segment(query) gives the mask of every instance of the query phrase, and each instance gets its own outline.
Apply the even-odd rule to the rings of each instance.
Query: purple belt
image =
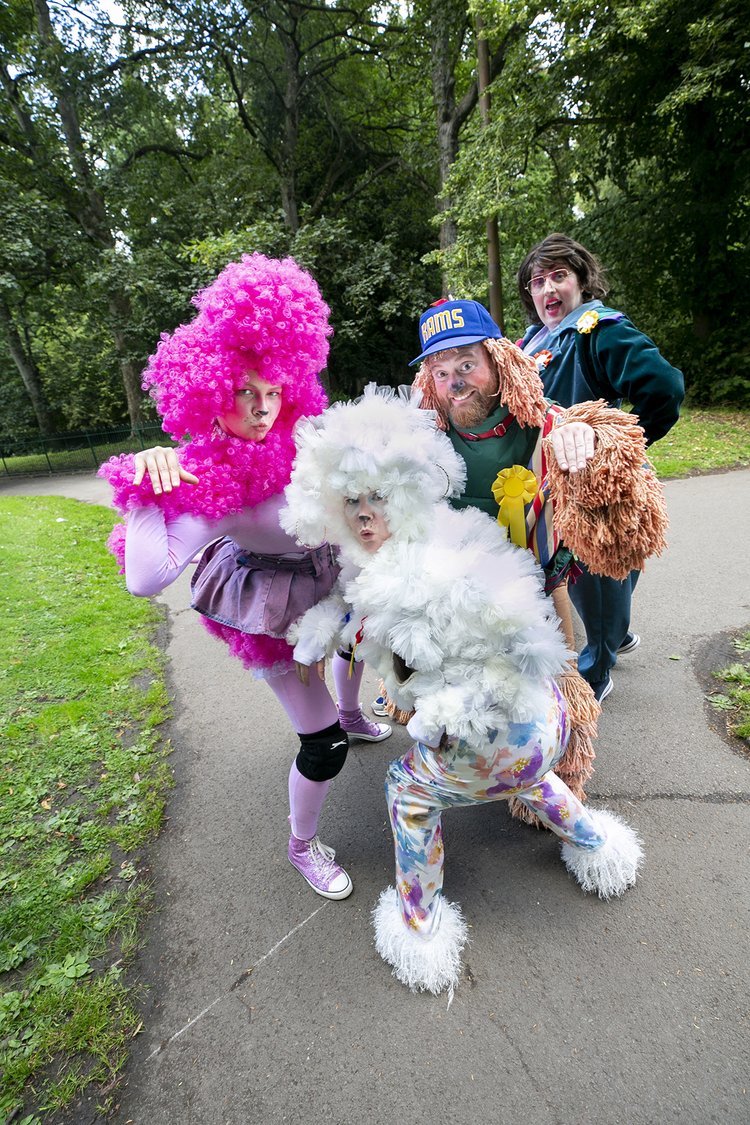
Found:
[[[332,548],[327,543],[318,548],[308,551],[303,555],[295,556],[268,555],[240,550],[235,556],[235,562],[239,565],[261,570],[289,572],[306,575],[320,575],[335,560]]]

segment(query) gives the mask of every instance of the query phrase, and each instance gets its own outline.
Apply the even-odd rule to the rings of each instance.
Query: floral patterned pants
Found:
[[[444,862],[441,815],[445,809],[517,797],[527,804],[552,831],[575,847],[594,851],[605,843],[587,810],[551,770],[565,749],[569,732],[564,701],[553,684],[546,713],[525,724],[508,723],[503,729],[491,732],[486,745],[478,750],[457,739],[450,739],[438,750],[417,742],[402,758],[393,761],[388,769],[385,787],[395,844],[397,889],[405,925],[426,938],[433,936],[439,924]]]

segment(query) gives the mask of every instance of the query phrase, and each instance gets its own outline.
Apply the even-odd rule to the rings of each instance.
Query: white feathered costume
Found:
[[[532,556],[508,543],[504,530],[477,509],[451,510],[446,499],[461,492],[466,468],[430,412],[372,385],[357,404],[336,404],[319,417],[302,424],[296,435],[298,454],[280,522],[304,544],[327,540],[340,546],[342,571],[335,593],[305,614],[289,635],[298,662],[309,665],[346,643],[382,676],[391,699],[414,716],[408,726],[416,744],[389,768],[386,789],[396,848],[397,884],[383,893],[375,910],[376,946],[398,977],[412,988],[438,992],[457,984],[466,929],[459,907],[442,898],[443,853],[440,817],[444,808],[517,796],[564,840],[563,858],[581,885],[606,897],[621,893],[634,882],[641,852],[635,833],[611,813],[586,809],[552,771],[569,737],[565,704],[554,682],[569,656]],[[382,498],[390,536],[375,553],[368,553],[346,523],[344,501],[375,492]]]

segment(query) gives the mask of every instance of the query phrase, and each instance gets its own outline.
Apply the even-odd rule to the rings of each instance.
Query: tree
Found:
[[[0,22],[5,46],[0,53],[0,143],[18,191],[36,193],[74,225],[81,246],[86,246],[94,264],[86,279],[89,297],[106,307],[106,325],[122,381],[131,425],[136,428],[144,420],[138,343],[133,333],[134,309],[128,265],[133,256],[120,189],[123,171],[158,151],[170,160],[191,156],[174,132],[165,142],[163,124],[156,136],[143,139],[132,111],[134,99],[121,96],[131,79],[131,94],[138,88],[142,94],[146,84],[132,81],[135,72],[168,53],[164,44],[136,48],[126,30],[116,28],[105,14],[96,13],[95,35],[74,16],[60,15],[58,28],[53,25],[47,0],[34,0],[32,10],[16,0],[4,13]],[[130,142],[123,153],[121,142],[130,133]],[[12,331],[12,324],[5,318],[6,331]]]
[[[743,53],[746,13],[737,0],[717,0],[709,7],[700,0],[663,0],[637,5],[620,1],[610,8],[605,22],[595,9],[583,3],[565,14],[569,48],[560,69],[569,85],[575,79],[579,116],[575,127],[596,135],[594,171],[601,198],[585,200],[587,229],[606,232],[608,255],[622,263],[622,278],[634,300],[647,293],[653,321],[665,323],[695,391],[703,396],[750,399],[750,357],[735,298],[750,274],[748,215],[749,182],[747,70]],[[640,250],[637,274],[633,262],[633,246]],[[620,224],[612,222],[612,208],[620,208]]]
[[[507,40],[509,13],[506,5],[483,5],[482,19],[492,40],[506,42],[502,66],[491,85],[492,114],[485,122],[472,115],[461,134],[461,145],[447,181],[444,192],[456,233],[455,243],[442,256],[447,286],[454,292],[483,298],[487,288],[486,232],[488,221],[497,217],[508,333],[520,335],[524,326],[520,304],[516,296],[515,269],[533,241],[553,229],[571,226],[574,222],[572,208],[577,195],[575,158],[568,130],[540,128],[540,122],[563,112],[566,92],[553,82],[546,55],[551,43],[547,20],[532,20],[528,11],[526,33]]]
[[[69,246],[65,218],[36,193],[27,192],[20,206],[15,184],[0,177],[0,327],[10,356],[28,396],[40,433],[47,435],[54,431],[54,419],[46,396],[33,338],[34,307],[50,280],[70,263],[64,248]]]
[[[415,10],[414,24],[427,43],[429,50],[431,86],[436,121],[438,188],[437,207],[440,218],[440,248],[443,258],[456,243],[457,231],[448,184],[448,180],[459,151],[459,136],[477,106],[480,92],[476,62],[475,27],[467,7],[461,0],[425,0]],[[532,17],[527,7],[504,4],[504,19],[497,19],[486,29],[490,44],[487,61],[487,79],[490,84],[501,75],[514,45],[521,41]],[[443,283],[444,294],[448,292],[448,272],[444,270]]]
[[[505,256],[518,262],[530,245],[553,229],[565,229],[595,250],[609,268],[613,298],[685,368],[694,398],[750,401],[750,367],[746,334],[739,318],[736,297],[750,273],[748,217],[749,183],[747,75],[743,58],[743,12],[737,0],[718,0],[707,10],[702,0],[619,0],[605,9],[590,0],[577,0],[539,16],[508,56],[500,78],[493,84],[493,123],[481,134],[469,121],[447,189],[459,230],[454,252],[445,259],[450,277],[478,288],[481,226],[496,208],[500,214]],[[506,24],[508,5],[492,2],[482,6],[482,19]]]

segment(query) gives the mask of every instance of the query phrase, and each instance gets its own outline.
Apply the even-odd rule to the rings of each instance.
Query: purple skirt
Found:
[[[311,607],[329,594],[340,570],[329,544],[297,555],[260,555],[245,550],[226,537],[209,545],[205,550],[192,578],[192,607],[208,618],[248,634],[261,634],[277,638],[284,638],[290,626]]]

